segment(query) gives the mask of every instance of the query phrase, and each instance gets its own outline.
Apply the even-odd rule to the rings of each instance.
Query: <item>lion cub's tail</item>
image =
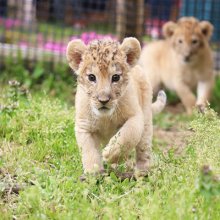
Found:
[[[167,98],[166,93],[162,90],[160,90],[157,96],[157,98],[155,102],[153,103],[152,104],[152,109],[153,115],[160,113],[164,108],[166,104]]]

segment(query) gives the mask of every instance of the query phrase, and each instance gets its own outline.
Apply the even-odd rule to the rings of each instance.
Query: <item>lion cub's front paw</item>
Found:
[[[117,163],[119,159],[120,155],[120,148],[119,146],[117,147],[109,145],[107,145],[103,150],[102,154],[103,158],[103,161],[111,163]]]

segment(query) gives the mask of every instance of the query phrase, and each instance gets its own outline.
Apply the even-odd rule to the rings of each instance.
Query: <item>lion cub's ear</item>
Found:
[[[77,39],[75,40],[73,40],[68,43],[66,53],[67,60],[69,64],[70,67],[75,71],[77,71],[79,67],[79,65],[82,60],[82,56],[86,48],[86,46],[81,40]]]
[[[165,23],[162,28],[162,32],[164,37],[167,38],[171,37],[174,33],[175,29],[177,25],[177,24],[171,21],[170,21],[166,23]]]
[[[214,29],[212,24],[210,22],[206,21],[201,21],[199,24],[200,27],[204,36],[209,40],[211,37],[213,32],[213,28]]]
[[[138,60],[140,56],[141,51],[141,47],[139,42],[136,38],[130,37],[124,39],[120,47],[121,50],[124,51],[127,57],[127,63],[132,67],[136,65]]]

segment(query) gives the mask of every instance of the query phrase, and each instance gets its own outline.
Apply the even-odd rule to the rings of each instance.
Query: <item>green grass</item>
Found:
[[[136,180],[128,180],[120,181],[113,173],[107,177],[88,177],[85,182],[80,182],[79,177],[82,173],[81,159],[74,134],[74,108],[57,99],[42,92],[30,94],[23,93],[19,86],[6,87],[1,93],[0,130],[0,219],[116,219],[220,219],[220,183],[217,176],[220,172],[220,118],[211,110],[204,115],[196,114],[191,118],[181,115],[177,116],[165,113],[155,117],[155,124],[159,127],[168,130],[177,123],[184,129],[190,128],[192,132],[191,136],[186,140],[185,149],[181,154],[176,155],[171,147],[166,154],[159,146],[160,142],[154,139],[153,153],[154,157],[154,166],[148,177]],[[12,186],[17,185],[21,186],[20,194],[14,194]]]
[[[50,96],[57,97],[62,100],[72,104],[74,103],[74,97],[76,86],[76,77],[71,69],[66,65],[58,63],[53,65],[48,62],[39,62],[35,63],[31,62],[27,62],[20,57],[15,61],[14,61],[9,57],[4,60],[5,61],[4,66],[1,70],[0,75],[0,83],[1,81],[0,90],[1,93],[1,88],[8,84],[8,80],[16,80],[20,82],[23,86],[29,90],[39,93],[39,91],[43,91],[50,95]]]

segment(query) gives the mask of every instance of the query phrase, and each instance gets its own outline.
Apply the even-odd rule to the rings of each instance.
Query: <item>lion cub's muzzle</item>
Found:
[[[112,102],[111,98],[112,99],[110,94],[109,93],[101,92],[103,93],[99,93],[96,97],[97,99],[96,104],[96,108],[99,113],[97,114],[101,115],[100,114],[104,115],[102,114],[108,114],[112,113],[113,109],[112,103],[111,100]]]

